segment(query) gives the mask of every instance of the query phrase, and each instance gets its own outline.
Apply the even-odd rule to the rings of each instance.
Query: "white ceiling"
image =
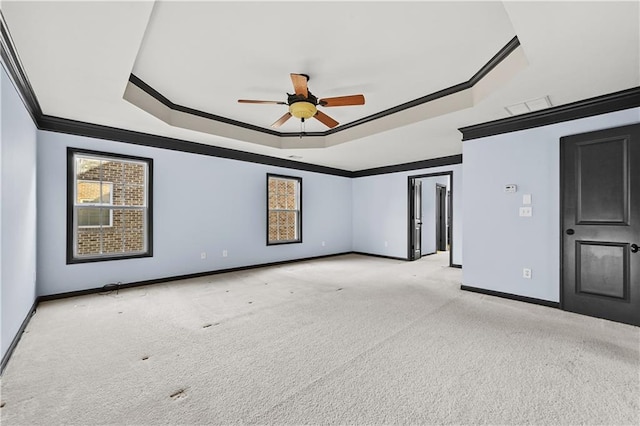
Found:
[[[22,2],[2,1],[1,9],[28,77],[45,114],[278,157],[301,156],[299,161],[350,170],[359,170],[462,153],[460,127],[509,116],[503,107],[547,95],[556,106],[640,85],[640,11],[638,1],[628,2],[267,2]],[[310,74],[309,88],[316,96],[325,97],[364,93],[367,105],[322,109],[342,125],[468,80],[515,35],[519,38],[526,66],[491,90],[471,106],[450,112],[409,119],[400,112],[368,132],[354,132],[336,145],[324,148],[309,148],[312,138],[295,139],[298,148],[281,149],[247,141],[240,129],[215,135],[171,126],[122,98],[131,72],[174,103],[266,128],[286,111],[286,105],[238,105],[237,98],[284,100],[292,90],[289,72]],[[279,131],[298,132],[301,124],[292,118]],[[310,119],[306,131],[327,130],[321,123]]]

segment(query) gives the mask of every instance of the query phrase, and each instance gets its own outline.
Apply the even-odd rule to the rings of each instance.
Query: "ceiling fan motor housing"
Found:
[[[317,112],[317,98],[308,91],[308,97],[305,98],[304,96],[297,94],[287,94],[288,96],[289,111],[294,117],[302,119],[307,119],[313,117]]]

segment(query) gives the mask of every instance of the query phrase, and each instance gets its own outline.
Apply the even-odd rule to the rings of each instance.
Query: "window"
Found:
[[[290,243],[298,243],[302,241],[301,224],[301,189],[302,179],[300,178],[267,174],[267,245]]]
[[[67,262],[72,263],[152,256],[151,200],[152,176],[152,159],[134,157],[68,148],[68,213]]]

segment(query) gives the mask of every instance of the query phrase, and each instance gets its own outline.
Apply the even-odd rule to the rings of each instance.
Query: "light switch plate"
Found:
[[[522,201],[523,199],[522,204],[525,205],[531,205],[532,203],[532,198],[531,194],[523,194]]]

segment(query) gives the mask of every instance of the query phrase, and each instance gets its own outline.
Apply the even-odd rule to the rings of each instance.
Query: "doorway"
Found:
[[[640,124],[564,137],[560,139],[561,153],[561,291],[560,298],[562,308],[569,311],[635,325],[640,325],[640,190]]]
[[[453,171],[445,172],[408,176],[408,260],[416,260],[427,254],[432,254],[441,251],[449,251],[449,266],[453,266],[453,216],[451,201],[453,197]]]

